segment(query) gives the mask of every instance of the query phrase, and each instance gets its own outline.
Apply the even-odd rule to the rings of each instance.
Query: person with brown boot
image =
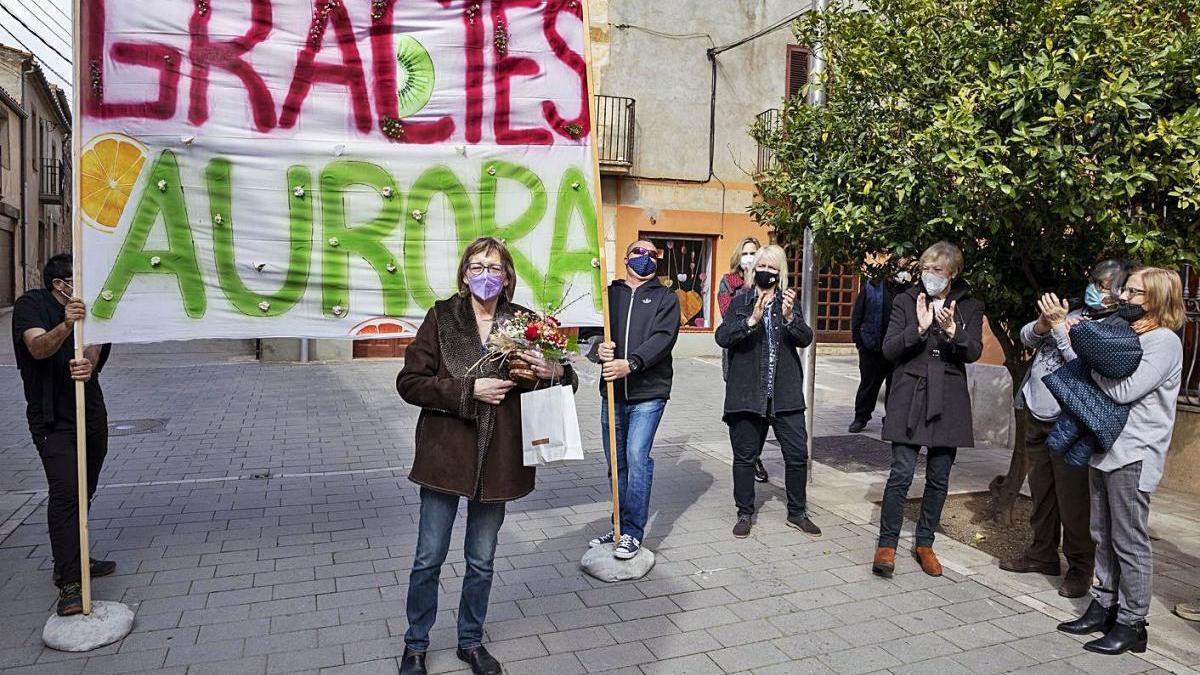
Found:
[[[1105,260],[1093,267],[1083,299],[1083,306],[1072,310],[1068,301],[1047,293],[1038,302],[1039,318],[1022,328],[1021,339],[1025,346],[1036,352],[1017,401],[1026,416],[1026,455],[1030,464],[1029,481],[1033,506],[1030,518],[1033,540],[1020,557],[1002,561],[999,568],[1014,573],[1037,573],[1057,577],[1061,572],[1058,549],[1060,541],[1068,564],[1067,572],[1058,589],[1060,596],[1071,598],[1085,597],[1092,585],[1095,548],[1089,530],[1090,506],[1088,468],[1069,465],[1064,456],[1048,451],[1046,440],[1061,412],[1060,405],[1041,380],[1076,358],[1069,335],[1070,329],[1081,320],[1102,318],[1118,307],[1117,295],[1125,276],[1124,264],[1115,260]]]
[[[970,296],[970,287],[961,277],[964,259],[958,247],[942,241],[928,248],[921,257],[921,282],[895,298],[883,347],[884,355],[896,366],[892,389],[888,397],[882,437],[892,443],[892,464],[881,509],[879,542],[871,570],[878,575],[891,578],[895,568],[895,555],[903,522],[904,505],[921,448],[927,449],[925,486],[913,553],[926,575],[941,576],[943,569],[932,547],[948,491],[950,472],[959,447],[972,447],[974,442],[970,396],[965,365],[977,361],[983,353],[982,335],[983,303]]]

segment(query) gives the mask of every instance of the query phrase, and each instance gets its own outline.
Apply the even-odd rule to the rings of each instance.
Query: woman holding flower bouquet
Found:
[[[409,479],[422,487],[418,541],[408,589],[406,647],[399,671],[406,675],[425,674],[425,655],[437,611],[440,571],[446,558],[461,497],[468,501],[464,557],[466,565],[458,614],[458,656],[477,674],[501,673],[501,666],[482,645],[482,629],[489,602],[498,532],[505,518],[505,503],[525,496],[534,489],[535,469],[523,466],[520,391],[552,383],[579,384],[572,368],[553,354],[527,349],[500,355],[495,352],[493,336],[516,316],[534,314],[510,302],[517,282],[512,258],[504,243],[488,236],[469,244],[458,267],[458,294],[433,306],[406,353],[404,368],[397,378],[397,388],[404,401],[422,408],[416,431],[416,454]]]

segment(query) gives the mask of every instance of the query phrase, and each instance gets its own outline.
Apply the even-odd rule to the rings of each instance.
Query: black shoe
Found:
[[[61,588],[59,594],[56,611],[58,616],[71,616],[83,613],[83,607],[81,591],[81,585],[78,581],[65,584]]]
[[[501,664],[487,652],[483,645],[469,650],[459,648],[456,653],[458,659],[469,664],[474,675],[499,675],[502,671]]]
[[[1025,556],[1014,559],[1001,561],[999,564],[1000,569],[1014,573],[1038,573],[1049,576],[1058,576],[1061,572],[1061,567],[1058,562],[1048,563],[1035,561]],[[1091,579],[1087,583],[1090,588]]]
[[[406,647],[401,660],[400,665],[399,675],[426,675],[427,671],[426,664],[426,653],[414,651]]]
[[[105,577],[114,574],[117,568],[117,562],[96,559],[92,559],[89,566],[91,578]],[[59,586],[60,582],[60,578],[55,572],[53,579],[55,585]]]
[[[1119,655],[1129,651],[1136,653],[1143,653],[1147,650],[1148,634],[1145,621],[1138,621],[1131,625],[1116,623],[1102,637],[1084,644],[1084,649],[1091,652],[1107,655]]]
[[[868,421],[866,420],[856,420],[848,427],[848,433],[855,434],[862,432],[866,428]]]
[[[755,472],[755,480],[760,483],[767,483],[769,479],[769,476],[761,459],[755,462],[754,470]]]
[[[1081,598],[1087,595],[1092,583],[1093,577],[1093,571],[1082,572],[1076,569],[1069,569],[1058,589],[1059,596],[1070,598]]]
[[[1106,608],[1094,599],[1081,617],[1073,621],[1060,623],[1056,628],[1062,632],[1078,635],[1085,635],[1097,632],[1107,631],[1115,625],[1118,608],[1115,604],[1112,608]]]
[[[739,515],[736,523],[732,531],[733,535],[738,538],[745,538],[749,536],[752,526],[752,517],[749,515]]]
[[[786,525],[795,529],[801,530],[807,534],[814,536],[820,536],[822,533],[821,529],[806,515],[802,516],[788,516],[786,520]]]

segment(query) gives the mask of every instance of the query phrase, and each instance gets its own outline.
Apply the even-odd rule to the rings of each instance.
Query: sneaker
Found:
[[[95,559],[91,559],[89,567],[91,578],[105,577],[114,574],[117,568],[117,562]],[[54,573],[53,578],[54,585],[58,586],[60,582],[60,577]]]
[[[822,533],[821,529],[806,515],[802,516],[788,516],[786,520],[786,525],[792,528],[800,530],[812,536],[820,536]]]
[[[754,468],[755,472],[755,480],[760,483],[767,483],[769,480],[769,476],[761,459],[756,461]]]
[[[634,558],[638,553],[640,549],[640,541],[628,534],[623,534],[620,539],[618,544],[614,550],[614,557],[623,560],[628,560]]]
[[[862,432],[867,426],[867,421],[861,420],[854,420],[848,428],[848,433],[855,434]]]
[[[589,541],[589,547],[593,548],[606,545],[613,544],[615,540],[615,532],[611,529],[608,533],[602,536],[594,538]]]
[[[739,515],[736,523],[732,531],[733,535],[738,538],[744,538],[748,537],[751,531],[752,523],[752,517],[749,515]]]
[[[83,611],[83,607],[81,591],[81,584],[78,582],[72,582],[64,585],[60,590],[56,609],[58,616],[69,616],[81,614]]]

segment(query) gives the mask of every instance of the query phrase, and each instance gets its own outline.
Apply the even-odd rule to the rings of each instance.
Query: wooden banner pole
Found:
[[[612,331],[608,290],[607,241],[602,196],[597,127],[598,120],[591,35],[590,0],[581,0],[589,109],[595,208],[599,241],[598,259],[603,281],[602,299],[604,342],[612,342]],[[614,382],[608,381],[606,385],[607,401],[609,464],[612,495],[612,522],[615,539],[619,541],[621,534],[617,460],[615,394]]]
[[[71,209],[72,226],[73,296],[79,297],[83,285],[82,242],[79,169],[82,145],[80,120],[82,111],[81,94],[84,79],[81,75],[83,56],[81,23],[82,19],[82,0],[73,0],[73,77]],[[75,416],[77,451],[77,499],[78,507],[82,602],[84,615],[91,615],[92,609],[88,517],[88,470],[86,438],[85,383],[77,381],[75,385]],[[74,359],[84,359],[84,321],[76,321],[73,326]]]

